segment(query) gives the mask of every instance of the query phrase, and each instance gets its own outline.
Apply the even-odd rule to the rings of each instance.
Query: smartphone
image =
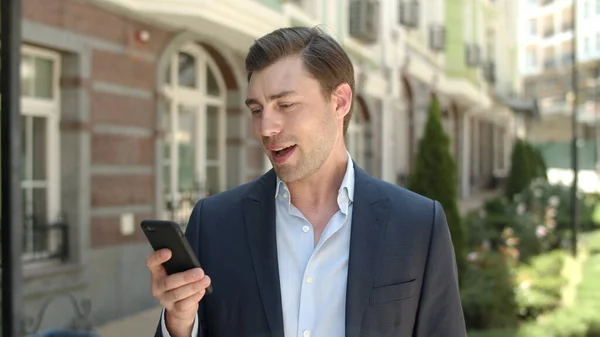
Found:
[[[179,225],[173,221],[155,220],[142,220],[141,227],[149,242],[155,251],[166,248],[170,249],[172,253],[172,258],[166,261],[163,265],[168,275],[186,271],[195,268],[202,268],[196,256]],[[212,284],[206,290],[206,294],[211,294],[213,290]]]

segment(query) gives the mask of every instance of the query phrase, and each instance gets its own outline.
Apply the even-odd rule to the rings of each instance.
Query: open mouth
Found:
[[[293,150],[296,146],[297,145],[293,145],[277,150],[272,151],[275,157],[284,157]]]

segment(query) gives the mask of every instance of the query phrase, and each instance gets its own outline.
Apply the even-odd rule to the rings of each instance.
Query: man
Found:
[[[152,293],[165,308],[155,336],[252,337],[266,336],[289,337],[371,337],[375,336],[462,337],[466,335],[458,287],[454,253],[444,212],[439,203],[369,176],[353,163],[346,149],[344,137],[350,118],[354,91],[354,71],[350,60],[339,44],[329,36],[313,28],[288,28],[276,30],[256,41],[246,59],[249,85],[246,103],[250,111],[253,128],[273,166],[272,170],[257,180],[198,202],[191,215],[186,235],[206,272],[197,269],[167,277],[161,264],[169,259],[170,252],[158,251],[148,257],[147,264],[152,276]],[[205,297],[205,287],[213,284],[214,292]]]

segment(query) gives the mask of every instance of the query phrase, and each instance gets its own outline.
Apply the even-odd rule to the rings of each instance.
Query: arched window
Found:
[[[166,130],[163,155],[165,196],[167,217],[185,224],[194,205],[200,198],[223,191],[226,187],[226,90],[225,83],[216,63],[202,47],[194,43],[185,47],[172,57],[167,74],[167,81],[164,91],[167,96],[169,104],[165,120]]]
[[[354,105],[354,110],[348,127],[346,139],[347,139],[347,147],[350,154],[357,165],[364,169],[366,164],[365,157],[366,152],[365,141],[365,125],[366,121],[364,112],[360,104],[357,101]]]

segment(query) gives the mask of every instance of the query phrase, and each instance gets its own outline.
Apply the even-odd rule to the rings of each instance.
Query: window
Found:
[[[598,33],[596,33],[596,51],[600,53],[600,32]]]
[[[584,7],[583,12],[584,18],[589,18],[590,16],[591,11],[590,8],[590,2],[589,0],[585,0],[584,3]]]
[[[364,169],[366,169],[366,163],[365,159],[366,155],[366,147],[365,126],[366,122],[364,113],[359,103],[355,100],[354,109],[348,128],[346,138],[348,150],[353,159],[358,165]]]
[[[528,35],[531,36],[536,36],[537,34],[537,21],[534,19],[528,21]]]
[[[554,35],[555,34],[555,30],[554,15],[550,14],[546,16],[545,17],[543,22],[544,26],[544,32],[543,30],[544,37],[548,38]]]
[[[543,54],[544,65],[544,69],[549,69],[555,67],[557,63],[555,51],[554,47],[550,46],[545,48]]]
[[[586,56],[590,54],[591,48],[591,41],[590,37],[585,37],[584,40],[584,55]]]
[[[526,64],[527,62],[527,67],[533,67],[531,68],[537,67],[537,50],[535,49],[529,49],[528,48],[526,58],[527,56]]]
[[[596,9],[596,15],[599,16],[600,16],[600,0],[596,0],[596,7],[595,5]]]
[[[24,226],[23,257],[25,264],[60,256],[63,251],[59,248],[62,228],[57,223],[60,218],[60,151],[59,129],[60,109],[59,75],[60,71],[60,55],[46,50],[26,46],[22,47],[21,75],[21,117],[21,131],[22,181],[21,185],[22,189]]]
[[[165,217],[184,225],[187,221],[192,208],[200,198],[223,191],[226,186],[226,160],[225,145],[226,122],[225,105],[226,91],[224,82],[216,63],[204,49],[194,44],[185,47],[172,58],[167,74],[167,85],[164,89],[170,104],[166,119],[166,134],[163,151],[165,210]]]

